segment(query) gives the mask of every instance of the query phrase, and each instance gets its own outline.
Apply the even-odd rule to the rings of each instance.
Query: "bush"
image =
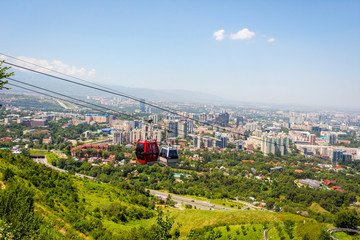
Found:
[[[343,228],[347,228],[356,229],[359,224],[360,226],[360,218],[358,214],[357,214],[355,210],[351,210],[343,209],[336,214],[335,219],[335,226],[338,227]]]

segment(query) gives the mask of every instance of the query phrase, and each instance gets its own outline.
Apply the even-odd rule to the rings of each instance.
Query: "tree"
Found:
[[[331,240],[331,238],[330,233],[325,230],[326,229],[321,229],[321,231],[320,235],[318,239],[321,240]]]
[[[16,239],[22,239],[28,236],[35,236],[36,232],[39,227],[39,219],[34,213],[34,193],[27,187],[22,183],[14,182],[4,191],[0,191],[0,217],[4,222],[9,224]]]
[[[355,210],[351,210],[343,209],[344,210],[340,210],[336,215],[335,222],[335,226],[342,228],[347,228],[356,229],[359,224],[360,226],[360,218],[358,214],[357,214]]]
[[[7,89],[9,88],[5,87],[5,84],[9,83],[8,82],[7,80],[3,80],[1,79],[7,78],[15,74],[12,72],[8,73],[7,71],[11,68],[9,67],[1,67],[1,66],[4,61],[0,61],[0,90],[3,89]]]
[[[173,218],[169,218],[167,215],[164,219],[163,217],[163,213],[160,209],[158,212],[157,223],[155,229],[155,231],[156,239],[163,240],[170,239],[173,237],[170,232],[174,222]]]
[[[288,234],[290,239],[293,239],[294,238],[293,233],[294,228],[295,224],[295,222],[291,220],[285,220],[284,223],[285,232]]]

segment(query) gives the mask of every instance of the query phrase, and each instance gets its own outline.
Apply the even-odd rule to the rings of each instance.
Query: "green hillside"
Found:
[[[302,239],[305,235],[311,239],[319,239],[322,229],[330,227],[311,219],[288,213],[278,213],[267,211],[242,210],[224,211],[211,211],[191,209],[181,209],[160,205],[159,201],[150,195],[142,188],[133,186],[124,181],[117,183],[103,183],[80,178],[52,170],[44,166],[33,162],[25,156],[11,154],[5,151],[0,151],[0,238],[6,236],[16,239],[168,239],[216,239],[262,239],[264,228],[272,227],[268,234],[274,239]]]

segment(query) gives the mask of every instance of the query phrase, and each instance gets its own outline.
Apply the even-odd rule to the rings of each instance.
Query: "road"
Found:
[[[68,171],[57,167],[50,164],[48,162],[46,158],[46,157],[42,158],[37,158],[33,159],[34,161],[38,163],[43,164],[48,167],[60,172],[67,173],[68,173]],[[91,180],[94,180],[95,178],[91,176],[86,175],[77,173],[75,173],[75,177],[76,176],[84,178],[87,178]]]
[[[205,210],[235,210],[234,208],[230,208],[225,206],[211,203],[207,201],[203,201],[194,199],[188,197],[184,197],[179,195],[174,194],[170,194],[171,198],[175,203],[179,205],[183,205],[187,204],[191,205],[195,208]],[[38,158],[34,158],[33,161],[42,164],[59,172],[68,173],[68,171],[49,164],[46,158],[47,157],[40,157]],[[152,195],[159,197],[165,200],[166,200],[169,194],[170,193],[167,193],[155,190],[148,189]],[[236,201],[245,205],[242,210],[249,209],[259,209],[259,208],[247,202],[241,201]],[[76,173],[75,174],[76,176],[92,180],[96,179],[94,177],[82,174]]]
[[[268,238],[268,231],[273,227],[268,227],[270,228],[266,228],[263,233],[263,236],[264,240],[267,240]]]
[[[181,196],[174,194],[170,194],[171,198],[175,203],[183,205],[188,204],[192,205],[192,206],[197,208],[195,209],[210,210],[234,210],[234,208],[231,208],[216,204],[215,204],[205,201],[198,200],[186,197]],[[155,190],[150,190],[149,188],[150,193],[153,195],[163,199],[166,200],[169,194],[170,193],[167,193]]]
[[[335,233],[338,232],[345,232],[354,233],[358,235],[360,234],[360,231],[355,229],[343,228],[333,228],[335,229],[330,229],[326,230],[330,233],[330,237],[333,239],[337,240],[339,239],[332,235]]]

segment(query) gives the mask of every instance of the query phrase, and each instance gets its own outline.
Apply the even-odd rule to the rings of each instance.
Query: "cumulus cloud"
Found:
[[[271,43],[275,42],[275,38],[270,38],[266,41],[270,43]]]
[[[213,33],[213,35],[216,41],[221,41],[225,39],[225,30],[223,29],[221,29]]]
[[[253,36],[254,38],[255,32],[250,31],[248,28],[244,28],[235,33],[230,34],[230,39],[235,40],[244,40],[251,39]]]
[[[0,56],[0,60],[7,60],[12,63],[19,65],[39,71],[49,73],[53,70],[61,73],[70,75],[78,77],[95,77],[96,73],[95,69],[87,69],[83,67],[79,67],[73,66],[68,65],[59,60],[54,60],[50,61],[42,59],[38,59],[29,57],[22,56],[18,57],[18,60],[11,59],[3,56]],[[43,68],[51,69],[47,70]]]

